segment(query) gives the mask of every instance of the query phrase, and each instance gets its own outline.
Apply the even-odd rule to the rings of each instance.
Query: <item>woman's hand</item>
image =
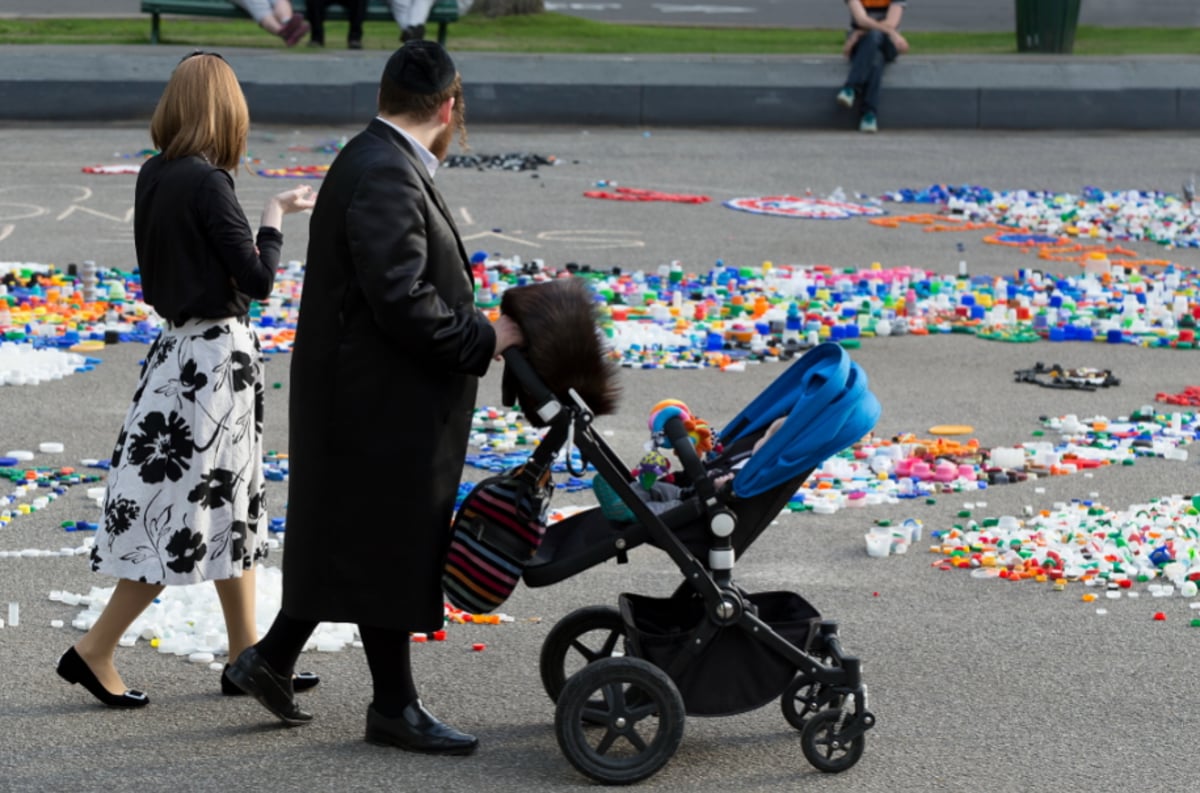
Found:
[[[316,194],[310,185],[302,185],[296,188],[282,192],[273,197],[275,201],[279,202],[282,214],[291,214],[315,207]]]
[[[279,193],[267,200],[259,225],[280,230],[283,215],[297,213],[314,207],[316,198],[315,193],[310,185],[301,186]]]

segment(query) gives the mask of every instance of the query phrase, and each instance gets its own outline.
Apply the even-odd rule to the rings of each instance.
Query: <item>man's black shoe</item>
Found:
[[[368,710],[365,740],[372,744],[393,746],[409,751],[433,754],[468,755],[474,752],[478,745],[478,740],[474,736],[463,733],[441,722],[424,708],[418,699],[405,708],[400,717],[392,718],[383,716],[371,705]]]
[[[425,25],[415,25],[402,28],[400,39],[402,43],[414,40],[423,40],[425,36]]]
[[[277,674],[258,653],[255,647],[251,646],[242,652],[226,673],[230,681],[247,693],[253,696],[265,707],[289,726],[297,726],[311,721],[312,717],[295,703],[292,677]]]

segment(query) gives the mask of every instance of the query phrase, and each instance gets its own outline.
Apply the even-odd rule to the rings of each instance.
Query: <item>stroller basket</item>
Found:
[[[629,655],[647,660],[667,672],[676,684],[688,714],[702,716],[730,715],[756,709],[778,697],[795,677],[798,671],[792,663],[736,625],[719,628],[716,636],[697,653],[691,650],[705,617],[704,602],[686,589],[670,598],[653,598],[631,594],[623,594],[618,601],[625,625]],[[808,650],[821,619],[816,609],[798,594],[782,591],[748,594],[748,603],[775,632],[802,651]]]

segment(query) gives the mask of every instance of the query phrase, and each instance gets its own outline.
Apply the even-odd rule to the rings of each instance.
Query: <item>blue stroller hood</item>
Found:
[[[733,479],[733,494],[741,499],[758,495],[818,466],[826,459],[849,446],[872,430],[882,410],[878,400],[868,388],[867,376],[839,344],[828,342],[816,346],[793,364],[729,423],[719,436],[723,445],[728,446],[738,439],[763,430],[778,417],[786,416],[784,423],[750,458]]]

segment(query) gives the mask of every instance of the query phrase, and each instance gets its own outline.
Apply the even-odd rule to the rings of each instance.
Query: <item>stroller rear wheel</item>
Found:
[[[664,671],[645,660],[631,657],[603,658],[586,666],[567,680],[557,701],[555,727],[560,748],[574,767],[588,777],[607,784],[630,784],[650,777],[670,760],[682,739],[685,717],[684,702],[674,683]]]
[[[801,733],[802,751],[811,765],[821,771],[828,773],[837,773],[847,770],[856,764],[862,756],[864,748],[864,735],[860,734],[853,738],[847,740],[842,733],[843,726],[849,715],[841,709],[829,708],[816,713],[807,720]]]
[[[600,659],[623,655],[623,640],[625,636],[625,626],[619,610],[608,606],[592,606],[573,611],[555,625],[546,636],[540,655],[539,666],[544,689],[552,701],[556,702],[567,679],[581,668]]]

